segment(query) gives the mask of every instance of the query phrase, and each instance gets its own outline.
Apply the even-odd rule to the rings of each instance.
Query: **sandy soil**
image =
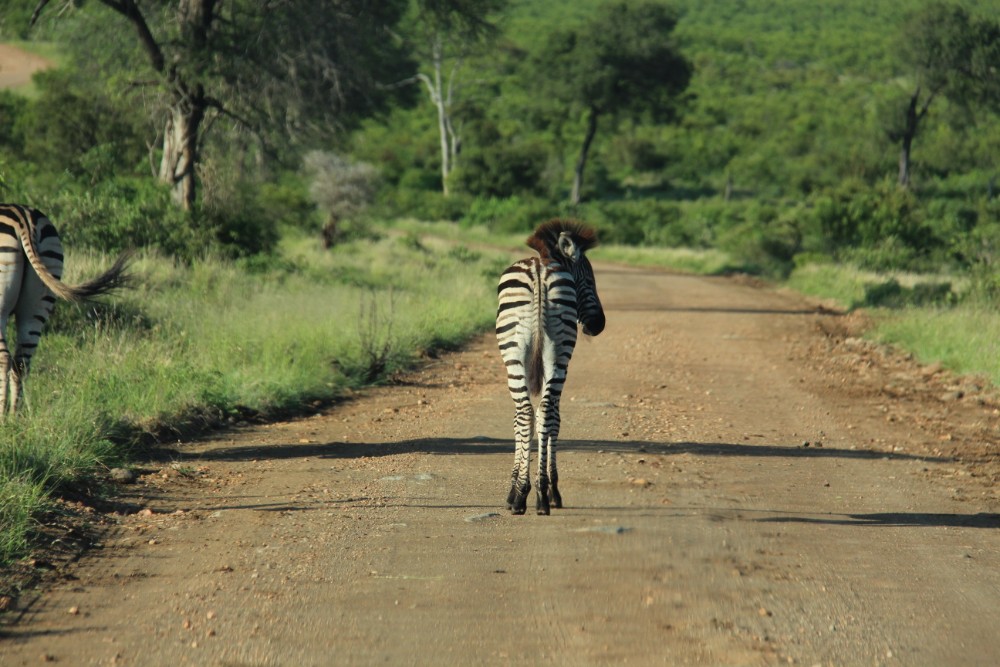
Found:
[[[512,460],[512,406],[491,335],[427,366],[394,386],[373,390],[311,418],[263,426],[241,426],[214,439],[176,444],[169,463],[149,467],[126,494],[96,547],[71,564],[56,564],[49,589],[23,601],[1,629],[0,662],[7,667],[49,661],[73,665],[666,664],[671,665],[1000,665],[1000,515],[997,398],[980,380],[955,377],[851,336],[858,322],[797,297],[731,279],[709,279],[598,265],[598,278],[609,319],[604,335],[578,345],[564,396],[560,483],[566,507],[547,516],[512,516],[503,508]]]
[[[22,86],[30,82],[32,76],[35,72],[49,67],[51,63],[45,58],[26,52],[12,45],[0,43],[0,89]]]

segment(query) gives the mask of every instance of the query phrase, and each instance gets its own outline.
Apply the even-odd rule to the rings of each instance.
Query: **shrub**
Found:
[[[483,226],[496,233],[512,233],[529,232],[541,222],[556,215],[554,207],[541,200],[514,196],[501,198],[495,197],[481,197],[474,200],[461,220],[463,226]]]

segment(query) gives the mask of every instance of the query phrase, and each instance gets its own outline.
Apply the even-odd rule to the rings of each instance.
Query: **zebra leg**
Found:
[[[18,302],[14,312],[17,338],[11,377],[11,407],[14,412],[19,410],[23,401],[23,383],[29,372],[33,355],[36,350],[44,328],[52,313],[55,303],[55,298],[34,271],[24,275]],[[56,276],[60,275],[62,267],[61,262],[50,261],[45,264]],[[62,246],[57,246],[60,251]]]
[[[11,370],[11,359],[9,353],[6,348],[2,333],[2,329],[0,329],[0,420],[2,420],[7,413],[8,409],[8,390],[10,382]]]
[[[558,397],[556,397],[550,409],[554,416],[548,436],[548,476],[549,486],[548,493],[550,506],[558,509],[563,507],[561,496],[558,489],[558,474],[556,460],[556,444],[558,437],[560,423],[559,406]]]
[[[513,514],[518,515],[526,513],[527,500],[531,487],[529,472],[530,449],[535,430],[534,414],[530,401],[526,394],[516,400],[515,431],[515,457],[511,480],[511,486],[507,499],[507,506]]]
[[[9,385],[11,412],[16,413],[20,410],[23,399],[23,382],[28,373],[30,366],[30,356],[27,357],[16,355],[8,375],[8,383]]]
[[[549,515],[551,508],[562,508],[562,499],[558,487],[558,474],[556,462],[556,446],[559,430],[559,398],[557,393],[553,393],[542,401],[539,407],[539,413],[536,419],[544,425],[538,437],[539,460],[538,465],[538,481],[536,491],[536,509],[538,514]]]

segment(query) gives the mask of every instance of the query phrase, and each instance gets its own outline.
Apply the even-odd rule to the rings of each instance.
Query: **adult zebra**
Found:
[[[503,272],[498,285],[499,304],[496,323],[496,335],[508,375],[508,388],[515,404],[515,458],[507,504],[513,514],[524,514],[530,489],[529,470],[531,441],[538,438],[538,470],[536,496],[536,513],[548,515],[551,507],[562,508],[556,461],[556,445],[560,424],[559,404],[569,363],[576,344],[578,321],[587,335],[599,335],[605,327],[605,315],[597,293],[593,269],[585,253],[597,243],[595,231],[579,222],[557,219],[541,224],[526,241],[540,256],[519,260]],[[537,409],[532,404],[532,397],[538,397]]]
[[[69,301],[82,301],[102,294],[126,284],[128,253],[123,254],[105,273],[80,285],[68,285],[61,282],[63,266],[63,247],[54,225],[40,211],[15,204],[0,204],[0,384],[0,418],[19,409],[22,401],[23,384],[43,329],[50,316],[57,297]],[[16,325],[15,352],[12,358],[6,339],[7,325],[12,314]]]

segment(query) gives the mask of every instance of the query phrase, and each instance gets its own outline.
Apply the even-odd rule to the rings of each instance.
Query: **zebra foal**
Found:
[[[526,241],[540,256],[519,260],[502,273],[498,286],[499,303],[496,322],[498,345],[508,373],[508,388],[515,404],[515,456],[507,505],[513,514],[525,514],[530,485],[529,472],[531,441],[537,441],[538,459],[536,512],[548,516],[551,507],[562,508],[556,461],[556,445],[560,424],[559,404],[569,363],[576,343],[578,323],[583,324],[583,334],[597,336],[605,328],[605,315],[597,293],[593,269],[585,253],[597,243],[595,231],[579,222],[555,219],[540,225]],[[537,397],[537,408],[532,405],[532,397]]]
[[[61,282],[63,267],[63,250],[57,230],[44,214],[34,209],[14,204],[0,204],[0,418],[19,409],[22,401],[23,384],[43,329],[51,314],[57,297],[69,301],[81,301],[100,295],[125,284],[127,277],[128,253],[124,254],[103,274],[80,285],[68,285]],[[14,315],[16,348],[12,357],[6,338],[9,319]]]

